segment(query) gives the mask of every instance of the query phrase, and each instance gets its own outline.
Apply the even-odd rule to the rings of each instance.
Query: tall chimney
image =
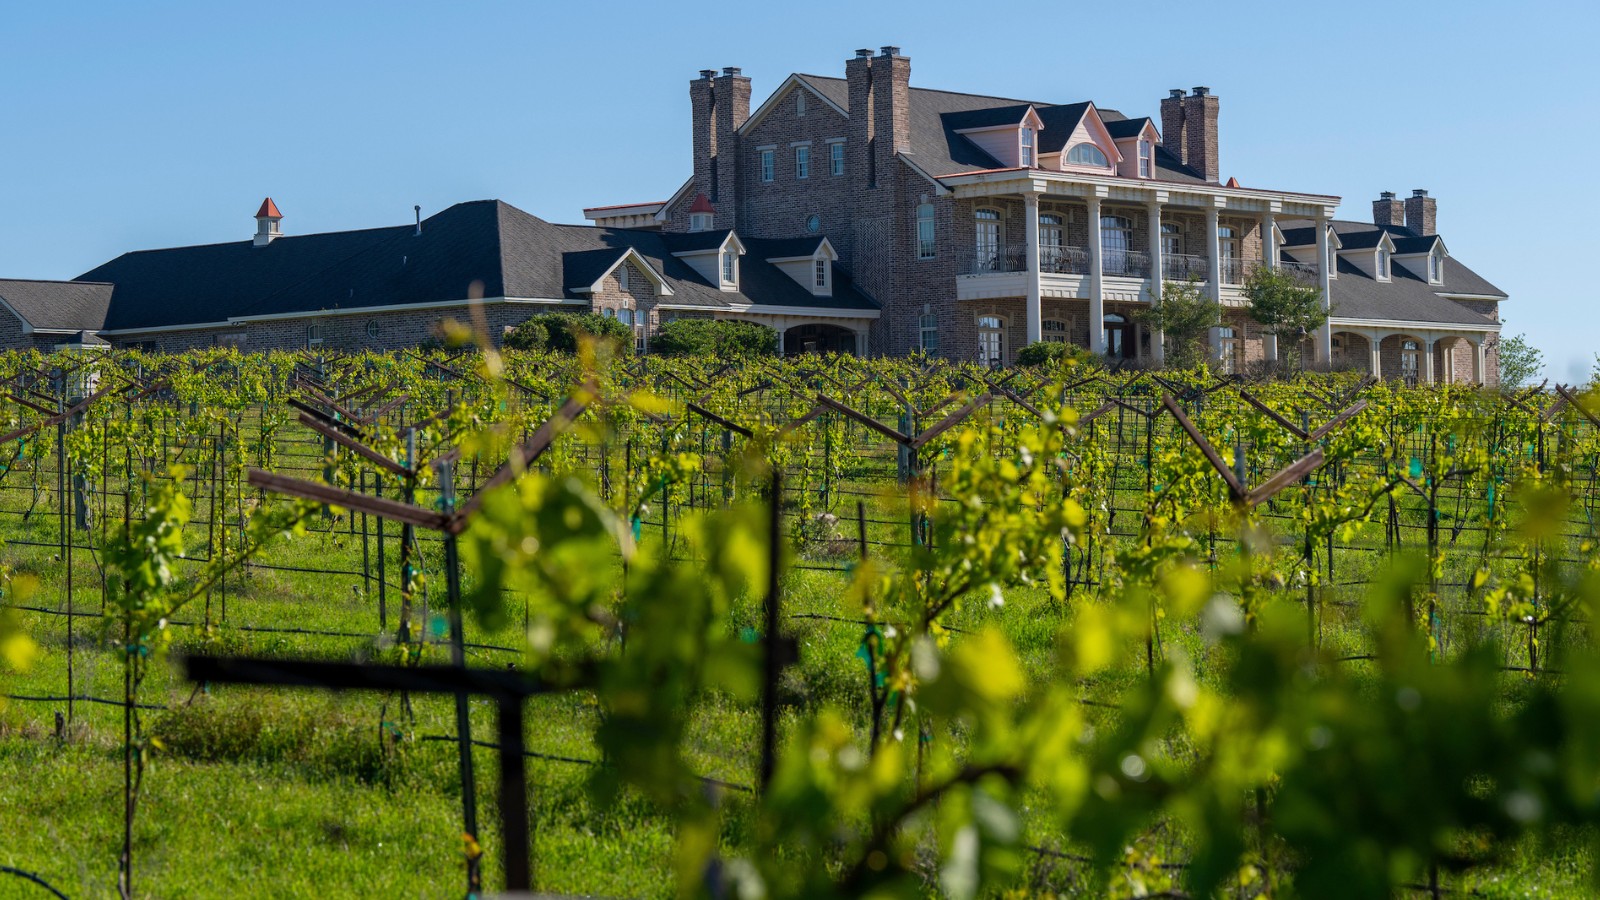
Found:
[[[1407,198],[1404,205],[1405,221],[1406,227],[1420,235],[1437,235],[1436,224],[1437,201],[1429,196],[1425,189],[1415,189],[1411,197]]]
[[[715,106],[713,118],[714,147],[708,193],[717,210],[714,219],[716,228],[736,228],[737,204],[738,144],[737,130],[750,117],[751,81],[738,67],[726,67],[713,80]]]
[[[871,49],[857,49],[854,57],[846,61],[846,74],[849,118],[846,151],[848,158],[848,173],[856,190],[876,187],[875,152],[873,141],[875,134],[875,123],[873,101],[873,55]]]
[[[269,244],[281,235],[280,221],[283,217],[271,197],[266,197],[255,215],[257,230],[254,236],[254,247],[263,247]]]
[[[910,96],[910,59],[900,54],[900,47],[884,46],[872,65],[873,168],[877,184],[882,185],[897,174],[896,153],[910,150],[910,125],[909,118]]]
[[[1405,225],[1403,204],[1397,200],[1394,192],[1385,191],[1380,194],[1380,198],[1373,202],[1373,223],[1380,226],[1401,226]]]
[[[1219,181],[1220,167],[1218,149],[1218,131],[1219,101],[1205,85],[1192,88],[1191,95],[1184,100],[1184,123],[1186,155],[1185,163],[1200,174],[1209,182]]]
[[[718,149],[715,119],[716,115],[717,98],[714,86],[715,69],[703,69],[690,84],[692,133],[693,177],[693,194],[711,194],[715,192],[715,163]]]
[[[1182,163],[1187,164],[1188,151],[1186,134],[1185,107],[1186,92],[1181,89],[1171,89],[1168,97],[1163,99],[1160,104],[1162,146]]]

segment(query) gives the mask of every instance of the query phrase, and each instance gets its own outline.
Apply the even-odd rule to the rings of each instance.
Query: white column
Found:
[[[1104,337],[1103,250],[1101,226],[1101,197],[1091,195],[1088,199],[1088,247],[1090,267],[1089,280],[1089,335],[1091,352],[1102,356],[1106,351]]]
[[[1039,193],[1030,191],[1024,193],[1025,213],[1025,246],[1027,286],[1026,307],[1026,339],[1029,344],[1042,341],[1041,272],[1039,249]]]
[[[785,356],[785,329],[782,324],[775,324],[773,327],[777,335],[777,355],[781,358]]]
[[[1208,274],[1208,292],[1213,303],[1219,307],[1219,322],[1220,320],[1221,290],[1220,242],[1219,233],[1219,214],[1215,205],[1208,205],[1205,210],[1205,227]],[[1212,327],[1209,332],[1209,343],[1212,359],[1222,359],[1222,343],[1220,327]]]
[[[1487,335],[1482,335],[1474,345],[1474,374],[1476,383],[1480,386],[1487,385],[1486,355]]]
[[[1370,367],[1370,374],[1378,378],[1382,378],[1381,357],[1381,351],[1380,347],[1383,336],[1379,332],[1374,332],[1369,335]]]
[[[1435,348],[1438,342],[1431,337],[1423,339],[1424,353],[1424,365],[1423,374],[1424,382],[1431,385],[1435,383]]]
[[[855,356],[865,358],[868,354],[868,331],[864,329],[859,329],[855,331],[855,345],[856,349]]]
[[[1163,277],[1161,206],[1159,200],[1151,200],[1148,205],[1149,255],[1151,269],[1149,281],[1150,300],[1153,306],[1159,306],[1162,301]],[[1164,333],[1158,329],[1153,329],[1151,335],[1151,345],[1153,362],[1159,366],[1164,364]]]
[[[1322,307],[1325,313],[1331,311],[1331,281],[1328,266],[1329,259],[1328,220],[1324,217],[1317,217],[1314,222],[1318,260],[1319,287],[1322,295]],[[1316,338],[1316,355],[1324,367],[1331,367],[1331,343],[1332,329],[1331,322],[1326,322],[1318,331]]]
[[[1263,214],[1261,222],[1261,238],[1263,263],[1270,269],[1278,269],[1279,261],[1275,235],[1275,214],[1269,210]],[[1275,362],[1279,359],[1279,349],[1277,335],[1264,332],[1263,338],[1265,359]]]

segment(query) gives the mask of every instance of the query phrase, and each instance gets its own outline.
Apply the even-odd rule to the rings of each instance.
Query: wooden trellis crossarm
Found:
[[[810,410],[800,417],[780,427],[778,433],[780,437],[786,436],[803,426],[815,420],[828,411],[828,407],[818,403]]]
[[[988,392],[976,398],[965,406],[949,415],[911,440],[908,446],[914,451],[919,450],[928,443],[950,428],[964,420],[981,407],[993,400],[993,395]]]
[[[1164,393],[1162,399],[1163,404],[1226,482],[1235,502],[1246,499],[1247,493],[1235,474],[1212,445],[1203,435],[1178,405],[1170,393]]]
[[[1596,414],[1585,407],[1568,389],[1561,385],[1557,385],[1556,389],[1558,393],[1570,403],[1581,414],[1597,427],[1600,427],[1600,418]]]
[[[247,481],[252,486],[272,492],[370,513],[380,517],[437,531],[445,531],[450,517],[427,509],[380,497],[363,494],[323,483],[306,481],[251,468],[248,472]]]
[[[1300,480],[1324,464],[1324,451],[1320,448],[1315,448],[1308,454],[1282,470],[1248,493],[1244,498],[1244,504],[1249,508],[1266,501],[1286,487]]]
[[[397,475],[404,476],[411,474],[406,467],[360,442],[302,412],[298,419],[300,423],[324,436],[338,445],[344,447],[380,467]]]
[[[1078,424],[1087,425],[1095,419],[1116,408],[1115,402],[1109,400],[1104,402],[1098,407],[1080,419]]]
[[[1367,408],[1368,400],[1361,400],[1338,414],[1326,423],[1313,431],[1306,437],[1309,442],[1316,442],[1343,425]]]
[[[554,441],[588,406],[598,387],[592,380],[587,382],[535,431],[527,442],[513,450],[510,458],[495,471],[470,498],[465,501],[450,519],[446,530],[453,534],[460,534],[489,491],[512,480],[542,455]]]
[[[1541,423],[1549,423],[1560,410],[1569,401],[1563,392],[1561,396],[1544,411],[1541,416]],[[1558,391],[1560,387],[1558,384]]]
[[[301,388],[319,402],[333,410],[346,419],[360,421],[361,417],[331,398],[326,394],[308,385]]]
[[[1280,426],[1304,440],[1308,438],[1309,433],[1268,406],[1245,389],[1241,388],[1238,393],[1241,398],[1261,412]]]
[[[330,427],[341,430],[358,439],[364,438],[364,433],[349,422],[337,419],[295,398],[286,398],[287,405],[300,411],[302,415],[309,416]]]
[[[825,395],[817,394],[816,401],[861,422],[868,427],[879,432],[900,444],[909,444],[912,439],[895,429],[881,423],[871,417]]]
[[[685,403],[688,410],[713,422],[728,430],[742,435],[747,438],[752,436],[752,431],[704,408],[694,403]]]
[[[52,416],[56,414],[57,410],[49,408],[20,397],[15,394],[8,394],[8,398],[19,404],[34,410],[48,416]]]

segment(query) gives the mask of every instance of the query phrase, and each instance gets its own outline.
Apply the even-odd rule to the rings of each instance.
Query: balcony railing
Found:
[[[1203,256],[1178,254],[1165,254],[1162,258],[1163,281],[1181,282],[1193,279],[1204,281],[1209,280],[1209,259]]]
[[[1219,267],[1222,284],[1238,285],[1243,283],[1250,268],[1253,268],[1253,264],[1247,264],[1245,260],[1225,257],[1221,259]]]
[[[1149,255],[1143,252],[1119,250],[1105,250],[1102,256],[1102,274],[1108,276],[1144,278],[1149,276],[1151,268]]]
[[[1040,264],[1042,273],[1082,275],[1089,273],[1089,256],[1086,249],[1079,247],[1048,245],[1040,246]]]
[[[960,261],[960,274],[983,274],[1021,272],[1026,271],[1026,259],[1025,244],[979,245],[970,249]]]

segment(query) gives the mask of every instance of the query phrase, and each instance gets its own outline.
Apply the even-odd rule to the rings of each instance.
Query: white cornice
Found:
[[[1421,330],[1426,331],[1442,331],[1491,332],[1498,333],[1501,329],[1501,323],[1487,321],[1480,325],[1476,324],[1429,322],[1410,320],[1393,320],[1329,316],[1329,324],[1351,327]]]
[[[880,318],[880,310],[841,309],[795,306],[773,306],[756,304],[740,305],[730,304],[726,311],[737,313],[753,312],[776,315],[799,315],[817,317],[875,319]]]

